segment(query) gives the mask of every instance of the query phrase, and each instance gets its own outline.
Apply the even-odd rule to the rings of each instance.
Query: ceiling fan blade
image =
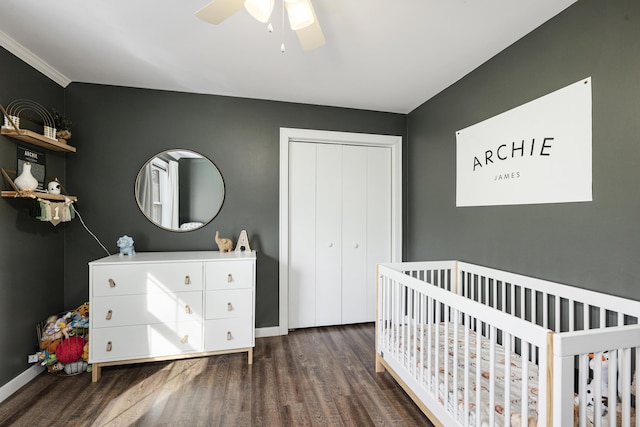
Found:
[[[308,3],[314,18],[314,22],[310,25],[304,28],[297,30],[296,33],[301,44],[304,50],[312,50],[317,48],[325,44],[325,38],[314,9],[310,0]]]
[[[196,12],[195,15],[199,18],[205,21],[216,25],[219,24],[244,7],[244,0],[213,0],[212,2],[206,5]]]

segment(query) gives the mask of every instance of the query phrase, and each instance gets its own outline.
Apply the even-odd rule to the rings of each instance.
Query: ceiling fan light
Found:
[[[249,13],[253,17],[260,22],[264,23],[268,22],[274,7],[275,0],[245,0],[244,3],[245,8]]]
[[[292,30],[296,31],[307,27],[315,21],[313,12],[309,3],[308,0],[301,0],[294,3],[287,3],[287,11],[290,24]]]

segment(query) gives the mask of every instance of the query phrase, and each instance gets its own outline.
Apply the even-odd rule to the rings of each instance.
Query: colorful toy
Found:
[[[56,349],[56,356],[58,360],[64,364],[74,362],[81,358],[83,353],[83,348],[86,342],[82,337],[78,336],[74,336],[63,340],[60,344]]]
[[[88,302],[85,302],[76,308],[73,312],[73,314],[78,314],[82,316],[82,317],[89,318],[89,315],[90,307]]]

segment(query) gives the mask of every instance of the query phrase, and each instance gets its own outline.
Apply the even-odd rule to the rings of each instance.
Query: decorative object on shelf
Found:
[[[23,166],[28,161],[31,165],[31,175],[38,181],[37,190],[45,190],[46,176],[46,158],[45,153],[23,145],[19,144],[17,146],[17,175],[22,174]]]
[[[4,115],[4,123],[2,127],[3,128],[10,129],[15,128],[19,128],[20,124],[20,117],[18,116],[8,115]]]
[[[51,112],[57,131],[56,134],[56,138],[59,139],[67,140],[71,138],[71,129],[72,121],[54,109],[52,109]]]
[[[77,201],[77,197],[73,196],[67,195],[65,189],[61,185],[62,192],[66,194],[50,194],[45,192],[35,191],[23,191],[18,188],[9,174],[16,175],[16,171],[2,168],[0,168],[0,172],[8,185],[13,189],[11,190],[2,190],[0,193],[1,197],[12,198],[22,198],[39,199],[36,201],[40,202],[44,200],[50,200],[64,202],[71,209],[71,218],[73,218],[75,214],[73,209],[71,203]],[[36,217],[40,216],[40,212],[38,212],[35,216]]]
[[[21,174],[16,178],[14,182],[18,189],[24,191],[31,191],[35,190],[38,186],[38,180],[32,175],[31,170],[31,163],[26,161],[23,165],[23,169]]]
[[[117,245],[119,249],[119,255],[134,255],[135,253],[134,245],[134,241],[132,237],[125,235],[120,237],[117,241]]]
[[[37,102],[25,99],[19,99],[11,102],[7,105],[5,117],[8,116],[11,118],[17,117],[18,119],[22,118],[25,111],[30,111],[35,113],[41,118],[41,124],[43,127],[43,135],[47,138],[54,140],[56,140],[56,133],[55,122],[52,115],[43,107],[39,104]],[[11,127],[16,131],[19,131],[19,127],[20,119],[17,124],[14,120],[10,120]]]
[[[216,231],[215,237],[215,241],[221,253],[227,252],[231,252],[233,247],[233,243],[231,239],[225,238],[220,238],[219,235],[219,231]]]
[[[239,237],[236,245],[235,252],[240,252],[244,251],[247,252],[251,252],[251,248],[250,248],[248,236],[246,230],[242,230]]]
[[[71,152],[76,152],[75,147],[68,145],[64,139],[57,139],[56,134],[55,123],[50,113],[46,111],[43,107],[33,101],[23,100],[17,100],[10,103],[6,110],[1,104],[0,109],[4,117],[4,123],[0,130],[0,134],[9,136],[16,139],[41,147],[56,151]],[[42,133],[36,132],[30,129],[20,128],[27,120],[43,127]],[[35,112],[42,118],[39,120],[24,115],[24,112],[29,110]]]
[[[49,194],[53,194],[57,195],[61,194],[61,185],[57,178],[49,182],[47,186],[47,191]]]
[[[66,200],[62,202],[55,202],[37,197],[32,208],[32,215],[41,221],[50,222],[55,226],[62,222],[68,222],[75,218],[75,210],[73,206],[73,202],[70,200]]]

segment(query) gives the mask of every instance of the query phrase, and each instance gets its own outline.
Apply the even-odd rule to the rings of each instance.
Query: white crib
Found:
[[[376,372],[388,371],[436,425],[485,426],[535,425],[540,426],[640,426],[640,420],[635,418],[635,396],[640,396],[640,381],[632,381],[636,367],[640,365],[640,301],[636,301],[457,261],[382,264],[378,266],[376,333]]]

